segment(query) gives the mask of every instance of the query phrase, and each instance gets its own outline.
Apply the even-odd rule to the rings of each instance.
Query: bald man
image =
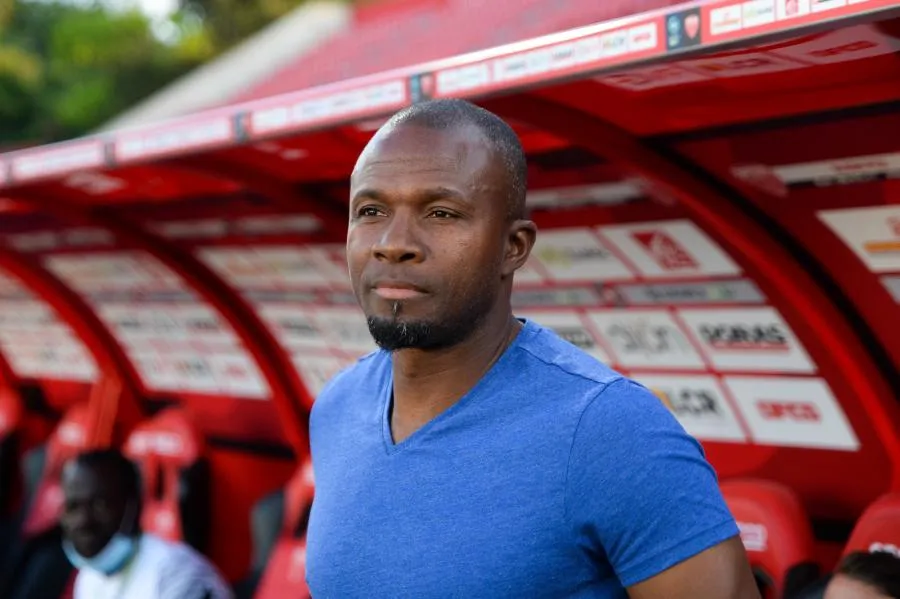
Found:
[[[759,597],[737,530],[700,448],[651,392],[613,371],[536,323],[514,318],[510,301],[514,274],[527,260],[536,238],[536,226],[525,218],[526,165],[523,150],[515,133],[497,116],[464,101],[443,100],[417,104],[397,114],[376,133],[358,160],[352,176],[347,250],[351,282],[379,349],[333,379],[319,397],[311,417],[310,434],[317,489],[308,529],[308,582],[314,597],[492,597],[576,597],[654,599],[749,599]]]

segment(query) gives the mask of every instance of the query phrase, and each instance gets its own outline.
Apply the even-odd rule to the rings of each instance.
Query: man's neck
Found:
[[[507,312],[499,316],[488,320],[464,341],[452,347],[439,350],[401,350],[393,354],[393,407],[391,417],[391,426],[394,442],[399,443],[454,404],[462,397],[482,378],[515,338],[523,325]]]

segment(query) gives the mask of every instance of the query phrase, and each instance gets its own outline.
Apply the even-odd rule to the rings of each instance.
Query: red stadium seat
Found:
[[[18,466],[20,447],[17,437],[23,417],[23,408],[21,400],[14,390],[3,385],[0,389],[0,519],[10,518],[14,509],[14,501],[18,490],[17,486]]]
[[[769,598],[789,596],[806,586],[818,576],[818,569],[814,557],[814,538],[809,520],[801,503],[794,493],[783,485],[770,481],[746,479],[723,482],[721,486],[725,498],[741,529],[741,536],[764,597]]]
[[[859,519],[846,546],[844,554],[859,551],[885,551],[890,552],[900,557],[900,493],[890,493],[879,498],[868,507]]]
[[[73,572],[61,549],[58,522],[63,503],[63,495],[60,480],[63,467],[68,460],[90,447],[94,439],[89,404],[75,405],[67,412],[45,444],[26,455],[22,468],[26,482],[28,501],[21,523],[20,535],[5,557],[0,582],[0,596],[10,599],[17,599],[37,596],[50,598],[64,596]]]
[[[63,502],[63,496],[60,481],[62,469],[66,462],[89,447],[91,439],[89,408],[87,404],[81,404],[70,408],[46,444],[46,453],[40,477],[23,528],[24,535],[28,537],[37,535],[57,525]]]
[[[311,597],[305,581],[305,570],[306,548],[305,533],[313,497],[314,487],[311,464],[306,463],[295,474],[289,482],[285,490],[285,503],[282,536],[273,549],[269,562],[255,595],[255,599],[279,599],[283,597],[302,599]]]
[[[169,540],[185,542],[204,552],[209,528],[209,480],[205,458],[205,439],[183,411],[172,408],[137,426],[127,440],[124,452],[140,466],[144,487],[142,526],[146,531]]]

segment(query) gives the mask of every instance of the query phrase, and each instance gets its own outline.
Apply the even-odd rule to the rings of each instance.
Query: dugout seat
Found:
[[[283,516],[279,538],[272,550],[266,567],[254,596],[255,599],[278,599],[285,597],[300,599],[310,598],[310,593],[305,581],[306,547],[305,537],[314,490],[314,484],[311,464],[307,461],[289,481],[284,490]]]
[[[725,481],[721,486],[724,497],[741,530],[741,536],[749,557],[754,574],[764,599],[772,599],[791,596],[818,578],[819,569],[814,556],[814,538],[808,517],[799,499],[790,489],[778,483],[755,479]]]
[[[205,440],[186,412],[174,408],[163,411],[155,417],[138,425],[127,438],[124,453],[138,465],[143,480],[143,501],[142,528],[165,539],[185,542],[202,553],[206,553],[210,527],[210,484],[209,465],[205,455]]]

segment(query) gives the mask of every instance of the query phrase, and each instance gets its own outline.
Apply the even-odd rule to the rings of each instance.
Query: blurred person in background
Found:
[[[214,567],[201,555],[185,544],[168,542],[140,530],[141,510],[140,477],[136,466],[117,450],[107,449],[83,453],[67,463],[63,470],[62,483],[65,501],[61,519],[64,552],[78,572],[73,599],[232,599],[231,591]]]
[[[900,599],[900,558],[891,553],[883,552],[855,552],[846,556],[839,565],[824,594],[824,599]]]

